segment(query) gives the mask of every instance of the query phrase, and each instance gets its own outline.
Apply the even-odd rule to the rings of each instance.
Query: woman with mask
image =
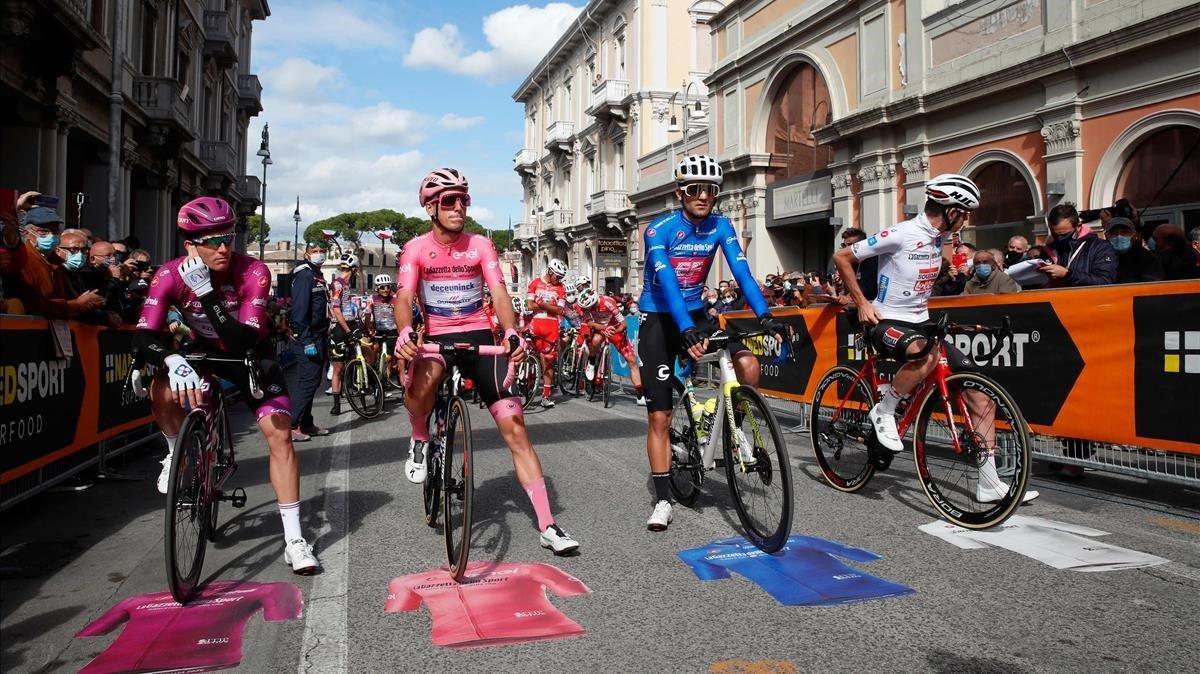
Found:
[[[74,318],[90,311],[101,309],[105,303],[103,296],[91,290],[74,296],[70,291],[64,265],[70,254],[60,252],[61,241],[59,233],[64,221],[53,209],[42,207],[26,208],[38,193],[26,193],[17,204],[18,211],[24,211],[23,228],[24,241],[9,249],[5,255],[0,256],[0,274],[19,279],[20,295],[25,309],[31,313],[51,318]]]
[[[975,253],[971,275],[964,287],[962,295],[1000,294],[1021,292],[1021,287],[1001,269],[993,252],[986,250],[980,250]]]
[[[1130,283],[1160,281],[1165,279],[1165,273],[1161,262],[1156,255],[1144,247],[1132,221],[1123,217],[1113,217],[1108,221],[1107,240],[1116,252],[1118,257],[1118,266],[1116,283]]]

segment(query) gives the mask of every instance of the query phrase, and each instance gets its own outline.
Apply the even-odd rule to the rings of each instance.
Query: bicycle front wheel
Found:
[[[1030,440],[1026,422],[1009,394],[991,378],[975,373],[957,373],[946,377],[948,396],[944,398],[935,387],[921,401],[914,432],[914,453],[920,480],[927,496],[942,517],[959,526],[972,529],[984,529],[1000,525],[1017,509],[1025,492],[1030,470]]]
[[[539,354],[532,353],[518,366],[517,381],[518,393],[522,399],[523,409],[529,409],[539,399],[542,383],[542,368]]]
[[[473,468],[471,427],[466,404],[460,397],[451,398],[447,413],[442,486],[445,517],[444,534],[448,568],[454,580],[460,582],[466,570],[471,542],[473,491]]]
[[[426,524],[430,527],[436,526],[441,506],[443,467],[444,455],[439,444],[443,438],[435,438],[427,444],[425,450],[428,454],[427,461],[427,472],[426,479],[423,485],[423,502]]]
[[[612,403],[613,386],[612,365],[612,355],[606,351],[603,357],[603,368],[601,374],[602,380],[601,382],[604,408],[610,407]]]
[[[218,444],[213,454],[214,460],[210,469],[211,476],[210,483],[215,491],[223,474],[228,470],[232,470],[232,439],[227,412],[222,406],[216,424],[218,431]],[[219,537],[218,517],[220,503],[215,493],[210,501],[208,508],[207,539],[214,543]]]
[[[778,422],[762,395],[752,387],[743,385],[732,390],[730,397],[735,425],[724,433],[724,459],[729,486],[737,513],[747,539],[764,552],[773,553],[781,549],[790,534],[793,512],[793,492],[790,463]]]
[[[575,383],[575,371],[577,351],[573,348],[569,348],[562,353],[560,358],[557,362],[557,378],[559,388],[563,395],[573,395],[572,389]]]
[[[674,497],[680,504],[690,507],[695,501],[703,484],[704,472],[700,444],[696,432],[696,420],[692,417],[691,400],[687,395],[680,394],[674,409],[669,430],[669,448],[671,452],[671,465],[669,486]]]
[[[379,415],[383,408],[384,402],[383,386],[378,374],[373,368],[368,367],[365,361],[361,359],[356,359],[347,363],[343,376],[342,393],[356,413],[363,419],[371,419]]]
[[[873,428],[867,414],[875,403],[872,391],[866,380],[858,379],[857,371],[845,366],[836,366],[826,373],[816,388],[811,406],[809,422],[810,438],[817,462],[827,482],[836,489],[846,492],[856,492],[865,486],[875,471],[868,443],[873,436]]]
[[[166,570],[168,586],[174,599],[185,605],[194,594],[200,576],[207,543],[207,528],[210,521],[207,477],[203,473],[204,459],[207,446],[205,414],[197,409],[187,416],[179,432],[173,452],[166,504],[164,537]]]

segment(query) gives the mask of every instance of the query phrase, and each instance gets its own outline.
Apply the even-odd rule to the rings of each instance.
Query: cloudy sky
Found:
[[[416,201],[419,179],[433,167],[454,166],[468,174],[474,203],[469,214],[485,225],[502,228],[521,218],[521,187],[511,163],[523,140],[523,109],[511,100],[512,92],[577,15],[583,0],[515,5],[481,0],[436,0],[429,2],[382,0],[352,0],[335,3],[311,0],[271,2],[272,16],[254,24],[252,70],[262,80],[264,111],[250,122],[247,172],[262,177],[257,148],[263,123],[269,123],[272,164],[267,171],[267,214],[274,240],[293,237],[295,198],[299,194],[302,225],[343,212],[390,208],[412,215],[423,214]]]

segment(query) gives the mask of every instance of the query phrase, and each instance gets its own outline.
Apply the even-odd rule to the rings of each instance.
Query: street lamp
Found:
[[[687,103],[688,97],[688,93],[693,85],[697,85],[697,81],[689,81],[682,92],[684,100],[681,107],[683,112],[684,122],[683,131],[683,149],[685,158],[688,154],[688,139],[690,127],[690,107]],[[678,121],[675,115],[671,115],[668,128],[668,133],[676,133],[681,130],[678,125]],[[681,92],[677,91],[672,94],[668,102],[668,108],[672,105]],[[703,111],[701,100],[698,97],[695,103],[695,111],[698,113]]]
[[[298,241],[299,225],[301,221],[301,217],[299,211],[299,197],[297,194],[297,199],[296,206],[293,217],[295,224],[295,231],[293,247],[293,257],[294,267],[298,262]]]
[[[266,167],[273,163],[270,155],[268,125],[264,124],[262,131],[260,147],[256,155],[262,158],[263,173],[261,193],[262,217],[262,228],[259,233],[259,260],[265,262],[265,233],[269,231],[266,218],[266,190],[267,186],[266,175]]]

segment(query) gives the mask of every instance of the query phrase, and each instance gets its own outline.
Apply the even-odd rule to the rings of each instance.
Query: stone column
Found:
[[[919,154],[912,154],[905,157],[902,164],[905,174],[904,182],[905,194],[905,204],[916,207],[919,213],[923,208],[925,201],[925,184],[928,180],[929,162],[928,154],[922,149]],[[909,217],[908,214],[901,214],[902,217]]]
[[[69,116],[57,122],[55,137],[56,141],[55,182],[54,194],[60,197],[60,214],[66,217],[69,210],[74,218],[74,212],[77,207],[73,195],[67,195],[67,168],[68,146],[68,134],[72,123]],[[77,226],[81,226],[78,222]]]
[[[899,221],[895,210],[896,198],[895,182],[896,178],[896,164],[880,157],[873,163],[860,168],[858,175],[862,185],[861,199],[862,203],[862,214],[861,221],[864,231],[871,233],[893,225]]]
[[[852,191],[852,176],[850,164],[830,165],[834,173],[831,177],[833,212],[834,217],[841,220],[841,226],[835,234],[835,242],[843,229],[853,226],[853,214],[855,206]]]

